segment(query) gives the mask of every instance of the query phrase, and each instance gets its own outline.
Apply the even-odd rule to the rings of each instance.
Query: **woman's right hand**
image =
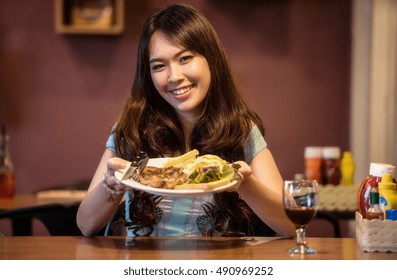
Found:
[[[123,159],[118,157],[113,157],[108,159],[107,164],[107,170],[104,179],[103,179],[109,188],[113,189],[116,191],[125,191],[127,187],[118,180],[115,176],[115,171],[126,168],[128,166],[129,162],[129,161]]]
[[[97,168],[86,195],[79,207],[76,219],[81,232],[86,236],[92,236],[104,228],[111,217],[116,210],[123,197],[126,186],[119,182],[115,176],[115,171],[126,168],[128,166],[129,162],[116,156],[115,153],[110,150],[106,149]]]

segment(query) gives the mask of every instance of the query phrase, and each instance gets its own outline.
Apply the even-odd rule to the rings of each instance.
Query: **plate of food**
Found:
[[[162,196],[192,196],[225,191],[234,187],[241,178],[237,172],[238,166],[230,164],[218,156],[212,155],[208,155],[198,156],[198,150],[193,150],[179,157],[169,158],[150,158],[145,168],[141,171],[137,180],[130,179],[122,180],[123,176],[127,171],[129,167],[115,172],[115,177],[125,185],[131,188]]]

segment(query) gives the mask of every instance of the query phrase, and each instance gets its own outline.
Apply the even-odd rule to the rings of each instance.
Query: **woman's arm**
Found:
[[[106,149],[103,155],[91,182],[86,195],[79,207],[76,219],[78,227],[85,236],[93,236],[106,226],[109,220],[117,208],[124,194],[118,195],[112,194],[112,200],[109,200],[110,193],[104,188],[102,186],[104,173],[107,175],[106,182],[110,188],[121,191],[125,189],[124,185],[120,184],[114,176],[114,171],[120,169],[125,168],[128,162],[120,158],[116,158],[114,153],[110,150]]]
[[[250,167],[246,164],[242,163],[239,170],[243,177],[243,181],[237,190],[240,195],[257,215],[264,222],[280,235],[283,236],[295,236],[295,227],[289,220],[284,211],[282,197],[283,180],[277,167],[270,150],[266,148],[257,154],[253,159]]]

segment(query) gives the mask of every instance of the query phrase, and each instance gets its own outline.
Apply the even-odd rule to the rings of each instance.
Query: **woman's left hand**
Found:
[[[247,178],[252,175],[252,170],[251,168],[246,162],[242,161],[237,161],[231,164],[234,165],[239,165],[239,168],[236,170],[238,175],[240,178],[237,183],[233,187],[228,189],[227,191],[232,192],[237,190],[241,185],[243,181]]]
[[[247,178],[252,175],[252,170],[251,168],[246,162],[242,161],[237,161],[232,164],[238,165],[240,166],[237,171],[237,172],[242,179],[240,180],[243,181]]]

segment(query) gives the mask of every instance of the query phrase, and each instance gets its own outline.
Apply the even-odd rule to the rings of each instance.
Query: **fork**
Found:
[[[138,166],[130,166],[122,178],[122,180],[133,179],[131,180],[138,181],[139,177],[139,176],[142,171],[146,166],[149,160],[149,157],[146,156],[145,158],[141,160],[138,164]]]

